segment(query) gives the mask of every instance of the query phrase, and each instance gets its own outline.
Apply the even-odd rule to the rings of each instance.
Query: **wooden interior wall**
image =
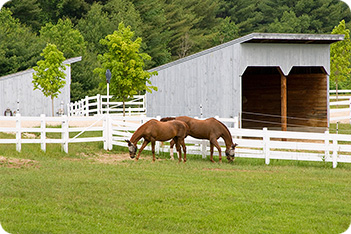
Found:
[[[293,69],[291,73],[287,78],[287,118],[288,130],[307,131],[324,131],[328,125],[327,118],[327,75],[320,69],[304,69]],[[261,129],[264,127],[271,129],[281,130],[281,79],[277,68],[248,68],[242,77],[242,128],[256,128]]]
[[[280,79],[281,81],[280,75],[275,68],[273,69],[268,69],[261,68],[254,70],[247,70],[242,78],[242,101],[243,99],[242,108],[242,128],[257,128],[261,129],[265,127],[271,128],[280,127],[281,118],[280,117],[280,108],[281,104],[280,93],[281,88]]]
[[[296,117],[296,119],[290,118],[288,120],[288,125],[297,127],[301,126],[321,127],[320,131],[324,131],[328,125],[327,118],[327,74],[290,74],[287,79],[288,97],[287,112],[289,117]]]

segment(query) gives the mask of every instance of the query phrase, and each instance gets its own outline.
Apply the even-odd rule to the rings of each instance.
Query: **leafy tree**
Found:
[[[12,12],[5,8],[2,8],[0,12],[0,75],[5,75],[17,72],[28,68],[34,66],[36,62],[39,58],[40,52],[45,46],[35,34],[31,32],[29,28],[20,24],[19,20],[12,17]]]
[[[59,19],[57,24],[53,25],[52,23],[48,23],[43,27],[41,28],[40,33],[40,37],[47,43],[51,43],[57,46],[59,50],[63,52],[65,57],[68,58],[74,57],[82,55],[86,48],[86,43],[82,35],[78,30],[73,28],[73,25],[70,19],[63,20]]]
[[[168,47],[169,42],[170,32],[168,28],[167,21],[164,8],[165,6],[164,0],[146,0],[142,1],[136,0],[132,0],[137,10],[139,11],[141,19],[143,23],[141,26],[142,32],[143,43],[141,46],[145,53],[149,54],[152,58],[151,61],[146,61],[146,67],[151,68],[149,67],[159,66],[166,63],[171,61],[171,54]]]
[[[344,40],[332,44],[330,50],[331,71],[330,78],[331,82],[330,84],[331,88],[338,90],[338,83],[346,80],[351,71],[350,65],[351,65],[350,61],[351,45],[350,34],[350,30],[346,28],[344,19],[333,29],[332,34],[345,34]]]
[[[214,38],[215,44],[221,44],[235,39],[239,37],[239,29],[237,25],[233,22],[230,19],[230,17],[226,17],[223,21],[215,30],[217,33],[216,37]]]
[[[94,70],[94,72],[98,73],[102,80],[103,80],[102,85],[106,85],[105,78],[105,74],[107,69],[111,70],[112,76],[110,83],[110,91],[112,95],[123,100],[123,112],[125,115],[125,102],[127,98],[132,96],[143,90],[150,92],[157,89],[156,87],[151,85],[150,77],[157,74],[157,72],[152,72],[144,71],[145,60],[150,60],[151,58],[148,54],[139,52],[142,39],[139,37],[133,41],[134,34],[130,26],[125,27],[123,22],[121,22],[118,27],[118,31],[116,31],[112,34],[106,36],[105,39],[101,39],[100,43],[108,47],[108,52],[98,56],[98,60],[101,62],[102,66]]]
[[[45,59],[37,62],[37,66],[34,67],[35,73],[33,74],[33,78],[32,82],[34,85],[34,90],[38,89],[42,91],[45,97],[50,97],[52,101],[52,116],[54,116],[54,98],[56,98],[61,91],[59,90],[64,87],[65,83],[66,83],[64,70],[66,70],[66,66],[62,64],[65,59],[62,52],[57,49],[56,45],[48,43],[41,54]]]
[[[6,7],[13,13],[13,17],[18,18],[21,23],[26,25],[32,27],[34,31],[38,31],[40,29],[41,25],[41,21],[40,16],[42,12],[42,10],[37,0],[25,0],[27,1],[19,0],[11,0],[5,4],[5,8]]]

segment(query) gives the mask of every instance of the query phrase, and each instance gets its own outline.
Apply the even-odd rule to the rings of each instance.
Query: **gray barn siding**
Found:
[[[285,75],[288,75],[293,66],[323,66],[328,74],[330,73],[330,52],[329,45],[321,44],[241,44],[241,52],[242,56],[240,67],[240,74],[242,74],[248,66],[279,66]]]
[[[330,63],[329,56],[330,52],[329,45],[334,42],[343,40],[343,35],[316,35],[294,34],[251,34],[246,36],[173,62],[153,69],[150,71],[158,71],[158,76],[152,77],[151,80],[153,85],[157,86],[159,91],[147,94],[146,104],[148,116],[177,116],[181,115],[196,116],[200,117],[200,105],[202,105],[203,117],[209,117],[217,115],[224,117],[231,117],[240,116],[241,110],[241,90],[242,82],[241,77],[248,66],[280,67],[284,74],[288,75],[293,66],[318,66],[323,67],[328,74],[330,71]]]
[[[33,90],[34,86],[32,82],[34,70],[30,69],[25,71],[5,76],[0,78],[0,115],[4,115],[4,111],[9,107],[14,112],[17,108],[17,100],[19,100],[19,104],[20,114],[26,116],[38,116],[41,114],[52,115],[51,106],[51,98],[43,95],[41,91],[37,90]],[[60,106],[62,100],[64,103],[64,110],[67,114],[66,104],[70,102],[70,95],[71,73],[71,66],[68,66],[65,72],[66,76],[66,83],[65,87],[61,89],[61,93],[54,100],[54,106],[55,116]],[[81,60],[81,57],[69,59],[64,62],[66,64],[70,64]]]

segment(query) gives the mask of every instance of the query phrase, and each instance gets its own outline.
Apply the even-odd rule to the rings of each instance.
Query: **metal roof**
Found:
[[[253,33],[246,36],[242,37],[242,42],[239,43],[279,43],[300,44],[329,44],[340,41],[344,40],[344,35],[336,34],[288,34],[268,33]]]
[[[31,68],[26,70],[25,70],[3,76],[0,76],[0,79],[6,79],[14,77],[21,75],[23,75],[27,73],[32,73],[34,72],[33,68]],[[64,62],[63,60],[63,64],[70,64],[81,61],[82,60],[82,56],[78,56],[80,57],[75,57],[67,59]]]

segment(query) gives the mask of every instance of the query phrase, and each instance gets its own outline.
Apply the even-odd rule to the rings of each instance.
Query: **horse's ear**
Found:
[[[239,144],[235,143],[234,142],[234,147],[232,148],[236,149],[234,148]]]
[[[128,144],[128,146],[131,146],[132,144],[129,140],[125,140]]]

